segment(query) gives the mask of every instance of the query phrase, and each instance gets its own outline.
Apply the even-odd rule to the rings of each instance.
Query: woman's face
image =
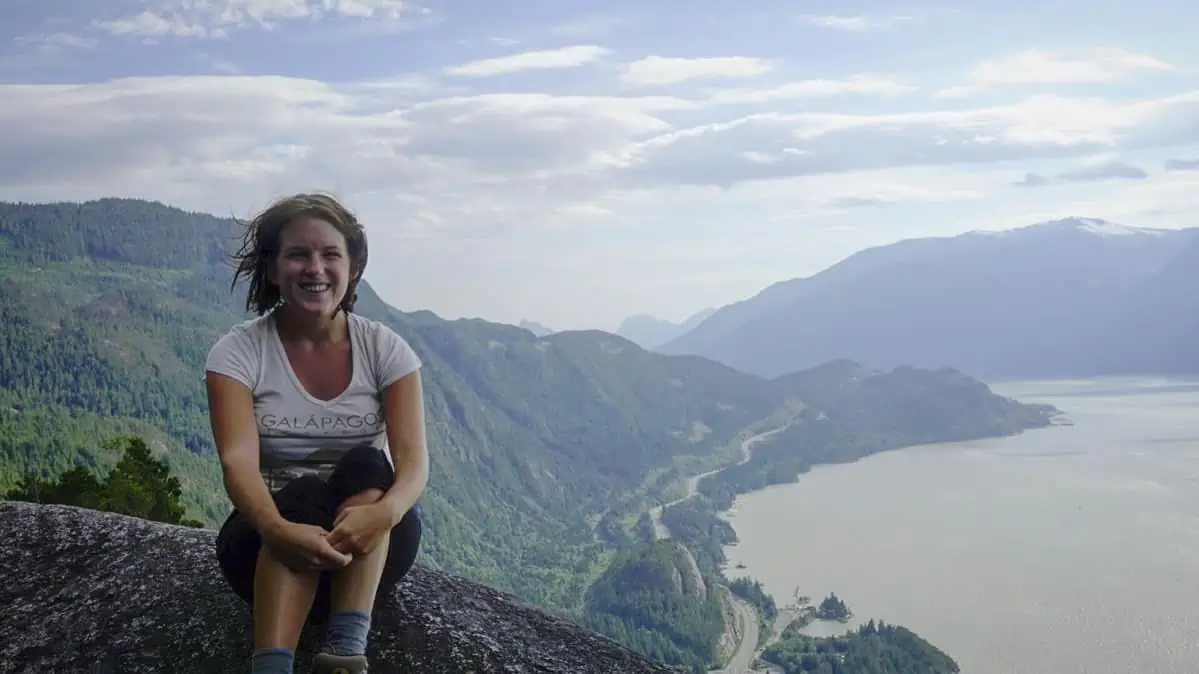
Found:
[[[281,296],[289,310],[315,317],[328,317],[333,315],[346,293],[351,276],[351,263],[344,236],[329,222],[314,217],[302,217],[285,227],[281,232],[272,281],[279,287]]]

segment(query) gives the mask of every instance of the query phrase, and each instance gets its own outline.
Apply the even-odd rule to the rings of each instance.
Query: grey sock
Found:
[[[294,674],[294,651],[290,649],[276,648],[264,648],[253,651],[251,674]]]
[[[364,612],[354,610],[335,612],[330,616],[327,627],[325,649],[329,653],[345,656],[356,655],[364,655],[372,616]]]

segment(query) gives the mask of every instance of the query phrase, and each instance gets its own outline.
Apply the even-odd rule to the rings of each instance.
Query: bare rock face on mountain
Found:
[[[224,584],[213,553],[214,532],[161,524],[119,515],[63,506],[0,501],[0,535],[4,552],[0,587],[0,673],[171,673],[206,672],[229,674],[249,671],[250,616],[243,603]],[[481,585],[418,565],[375,613],[369,650],[372,673],[468,674],[542,672],[560,674],[668,673],[680,671],[645,659],[603,637]],[[302,639],[296,671],[309,671],[311,651],[321,634],[311,626]]]

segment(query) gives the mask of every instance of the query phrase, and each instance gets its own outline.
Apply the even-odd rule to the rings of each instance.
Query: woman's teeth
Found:
[[[301,284],[300,288],[310,293],[320,293],[328,290],[331,286],[327,283],[320,284]]]

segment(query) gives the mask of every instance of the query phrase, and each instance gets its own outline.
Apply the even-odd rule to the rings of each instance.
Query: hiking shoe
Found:
[[[366,655],[340,656],[325,652],[316,653],[313,663],[313,674],[363,674],[369,670]]]

